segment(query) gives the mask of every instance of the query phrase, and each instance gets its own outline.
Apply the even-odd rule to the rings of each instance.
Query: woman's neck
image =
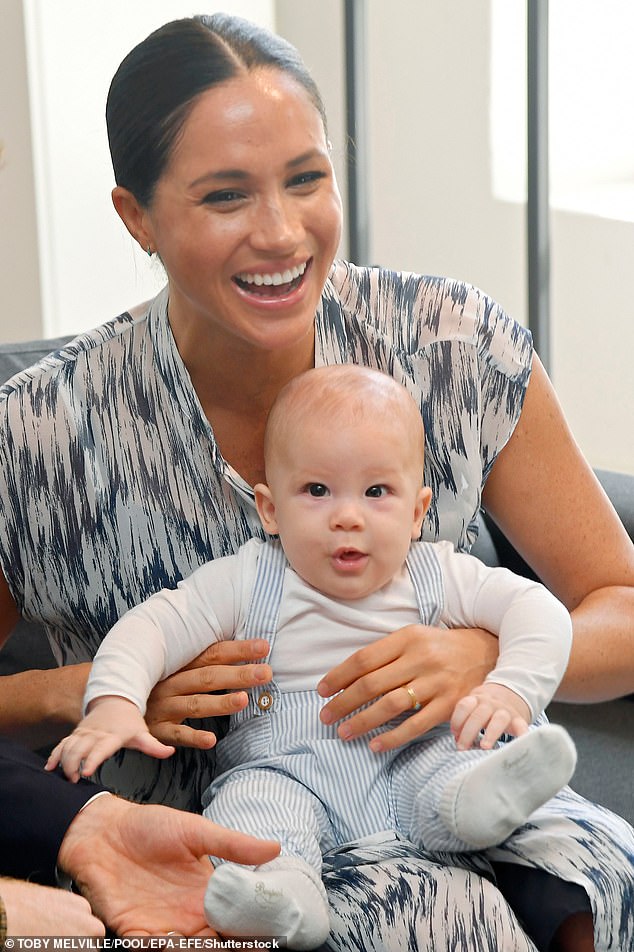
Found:
[[[314,366],[314,334],[308,335],[294,347],[280,351],[268,351],[231,342],[231,346],[198,336],[196,340],[175,334],[176,343],[202,408],[213,429],[216,442],[225,460],[251,485],[264,480],[264,466],[263,445],[266,422],[271,407],[277,395],[284,385],[297,375]]]

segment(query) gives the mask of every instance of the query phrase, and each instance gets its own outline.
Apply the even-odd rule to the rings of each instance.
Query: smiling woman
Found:
[[[562,693],[571,698],[607,697],[634,690],[633,618],[634,554],[630,541],[579,452],[526,332],[484,293],[461,282],[335,262],[342,214],[319,96],[295,50],[282,40],[240,19],[219,15],[169,23],[132,49],[113,79],[107,109],[117,212],[141,248],[160,255],[168,285],[150,304],[83,335],[4,386],[0,393],[0,541],[2,638],[19,612],[46,625],[60,668],[6,677],[0,689],[0,730],[15,732],[41,725],[58,737],[79,720],[90,663],[105,635],[127,609],[264,533],[255,505],[254,486],[264,480],[264,430],[269,411],[282,387],[312,366],[356,363],[383,370],[407,388],[424,423],[427,445],[424,478],[433,495],[422,522],[422,536],[467,551],[475,539],[481,504],[571,611],[575,635]],[[623,883],[631,882],[634,848],[630,827],[568,791],[563,826],[568,852],[557,848],[547,820],[519,855],[509,849],[457,857],[431,856],[390,835],[332,853],[326,863],[333,943],[340,948],[430,947],[449,948],[457,935],[473,946],[529,952],[535,940],[545,949],[556,933],[561,949],[623,950],[633,943]],[[106,762],[101,780],[133,798],[162,800],[197,810],[214,773],[215,724],[188,721],[243,711],[271,677],[264,628],[253,640],[220,642],[159,683],[149,696],[146,719],[153,736],[177,752],[161,762],[128,751]],[[385,635],[325,674],[326,717],[361,737],[391,720],[390,697],[412,704],[407,688],[415,681],[416,731],[422,734],[447,720],[457,701],[483,682],[497,660],[497,640],[482,628],[445,629],[413,622]],[[371,479],[362,505],[384,505],[384,480]],[[491,881],[497,876],[518,908],[525,930]],[[337,565],[350,575],[351,544],[341,543]],[[387,419],[385,448],[398,444],[397,428]]]

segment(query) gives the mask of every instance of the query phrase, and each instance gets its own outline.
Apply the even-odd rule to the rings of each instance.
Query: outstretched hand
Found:
[[[115,696],[103,696],[92,702],[90,709],[71,734],[59,742],[52,751],[44,768],[50,771],[60,765],[69,780],[76,782],[83,777],[90,777],[103,762],[124,746],[164,760],[174,753],[174,747],[164,745],[151,734],[136,704],[124,698]]]
[[[59,853],[58,864],[74,881],[97,915],[119,936],[138,935],[164,935],[175,932],[185,936],[217,935],[206,923],[203,903],[206,886],[214,870],[208,855],[214,855],[235,862],[257,866],[279,855],[279,843],[262,840],[220,827],[203,817],[167,807],[135,804],[111,795],[103,795],[90,802],[76,817],[66,834]]]

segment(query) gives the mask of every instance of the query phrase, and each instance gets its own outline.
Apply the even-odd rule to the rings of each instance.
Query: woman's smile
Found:
[[[239,292],[257,306],[266,305],[280,306],[284,304],[293,305],[297,303],[305,286],[308,272],[312,262],[312,258],[299,265],[287,267],[283,270],[241,273],[235,276],[233,280]]]

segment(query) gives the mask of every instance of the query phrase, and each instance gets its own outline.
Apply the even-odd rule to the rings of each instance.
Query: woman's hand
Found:
[[[225,641],[212,644],[187,666],[156,685],[148,700],[145,719],[152,734],[164,744],[209,750],[217,742],[213,732],[197,729],[184,724],[184,720],[223,716],[242,710],[248,702],[246,689],[269,682],[273,676],[269,665],[252,663],[266,656],[270,647],[266,641],[256,639],[244,641]]]
[[[316,689],[322,697],[334,697],[323,709],[320,716],[323,723],[334,723],[358,710],[338,728],[338,735],[345,740],[351,740],[420,705],[420,709],[398,726],[372,739],[369,746],[375,751],[393,749],[423,734],[435,726],[449,720],[457,702],[482,683],[497,661],[498,639],[482,629],[443,629],[411,624],[356,652],[344,662],[326,674]],[[370,703],[370,707],[358,712],[360,707]]]

